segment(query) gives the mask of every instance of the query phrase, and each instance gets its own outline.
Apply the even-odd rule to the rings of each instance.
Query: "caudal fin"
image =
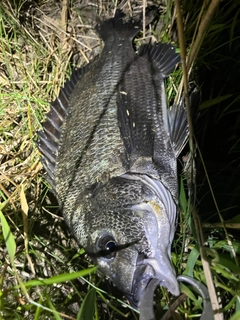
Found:
[[[129,18],[126,22],[125,15],[119,8],[116,12],[114,17],[104,21],[99,21],[95,28],[101,38],[105,42],[111,39],[115,39],[116,37],[121,38],[127,40],[132,40],[143,27],[142,19],[140,16],[137,20]],[[156,10],[157,9],[153,8],[146,13],[146,26],[152,21],[156,14]]]

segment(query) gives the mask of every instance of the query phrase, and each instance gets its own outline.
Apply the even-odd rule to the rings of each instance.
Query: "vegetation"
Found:
[[[201,87],[202,103],[192,117],[195,136],[191,131],[194,144],[198,146],[196,152],[190,144],[190,152],[196,154],[197,181],[194,196],[188,199],[187,179],[185,174],[181,177],[180,198],[181,212],[173,249],[173,259],[178,274],[187,274],[208,285],[212,302],[216,301],[218,312],[216,319],[240,319],[240,215],[239,211],[240,189],[238,181],[240,177],[239,154],[240,150],[239,129],[240,125],[239,106],[240,95],[239,80],[240,69],[239,60],[240,8],[237,0],[230,1],[224,0],[209,13],[208,8],[221,1],[181,1],[182,18],[177,23],[176,16],[180,17],[177,1],[96,1],[86,2],[82,1],[24,0],[7,0],[0,3],[0,241],[0,319],[138,319],[138,315],[116,289],[111,287],[86,257],[84,250],[78,247],[64,223],[56,202],[45,181],[39,154],[34,143],[40,124],[49,108],[48,102],[54,99],[72,69],[88,63],[101,49],[101,43],[94,29],[97,14],[102,17],[112,16],[117,5],[129,14],[141,12],[143,6],[160,5],[161,19],[144,30],[144,34],[136,40],[136,46],[152,37],[159,41],[178,41],[184,54],[182,45],[186,44],[188,60],[186,71],[194,66],[191,77]],[[200,318],[202,310],[202,299],[190,287],[182,286],[182,290],[188,297],[178,308],[178,319]],[[176,71],[166,83],[169,102],[182,90],[183,69]],[[160,307],[167,309],[173,298],[162,288],[158,288],[155,296],[157,320],[161,317]]]

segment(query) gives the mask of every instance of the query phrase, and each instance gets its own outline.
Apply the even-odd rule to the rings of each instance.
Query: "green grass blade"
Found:
[[[92,268],[81,270],[77,272],[62,274],[45,279],[39,280],[31,280],[25,283],[24,285],[27,289],[30,288],[37,286],[51,285],[67,281],[70,281],[89,274],[96,271],[97,268],[96,267],[92,267]],[[15,286],[14,289],[19,288],[19,286]]]
[[[203,110],[208,108],[221,102],[231,97],[232,95],[233,94],[229,94],[227,95],[221,96],[211,99],[208,100],[203,102],[199,107],[199,110]]]
[[[56,320],[61,320],[62,319],[58,313],[52,302],[49,298],[48,296],[48,302],[49,308],[50,308],[56,312],[53,313]]]
[[[94,316],[95,307],[96,295],[96,290],[93,288],[91,288],[85,297],[82,304],[77,316],[77,320],[92,320]]]
[[[185,190],[184,188],[183,177],[181,177],[180,186],[180,194],[179,199],[180,205],[184,213],[188,212],[187,211],[187,202]]]
[[[10,259],[11,263],[13,264],[16,251],[16,243],[13,235],[11,231],[8,223],[3,214],[1,210],[0,211],[0,220],[1,220],[3,236],[6,244]]]
[[[229,320],[239,320],[240,318],[240,311],[236,312],[238,313],[234,313],[236,314],[232,316]]]
[[[188,258],[187,265],[185,271],[182,273],[191,277],[194,277],[193,273],[196,262],[198,259],[200,254],[198,249],[195,247],[194,247],[191,252]]]

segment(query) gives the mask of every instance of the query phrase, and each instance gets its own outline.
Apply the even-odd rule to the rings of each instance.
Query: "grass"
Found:
[[[107,16],[112,15],[116,5],[94,1],[84,8],[75,1],[67,6],[67,14],[63,3],[48,0],[29,3],[25,1],[6,1],[0,4],[0,197],[1,244],[0,255],[0,319],[85,319],[138,319],[138,314],[130,308],[119,292],[109,286],[87,258],[83,249],[79,249],[66,226],[58,210],[57,203],[48,188],[39,160],[40,156],[34,144],[37,130],[41,128],[40,124],[49,108],[48,104],[57,94],[61,86],[73,67],[84,65],[100,51],[100,43],[93,29],[95,23],[94,12]],[[201,149],[207,172],[203,168],[201,161],[197,161],[198,175],[196,201],[203,224],[197,225],[192,205],[188,201],[185,188],[186,180],[182,178],[180,193],[181,212],[173,248],[173,260],[178,273],[193,276],[201,282],[212,281],[215,287],[211,295],[216,295],[223,318],[234,320],[240,318],[240,303],[239,264],[240,246],[239,227],[240,221],[238,200],[239,188],[236,182],[240,172],[237,162],[239,155],[239,92],[234,81],[234,76],[239,67],[236,56],[239,51],[238,39],[239,17],[235,0],[231,5],[224,1],[211,18],[209,29],[203,33],[195,63],[195,72],[202,87],[203,97],[198,116],[200,125],[194,126],[199,146],[198,159]],[[196,41],[196,20],[200,22],[206,11],[202,1],[182,1],[184,31],[188,55]],[[157,40],[176,40],[176,9],[173,2],[162,3],[163,25],[159,23],[153,33]],[[189,297],[177,308],[183,319],[199,318],[202,309],[201,298],[192,292],[190,288],[183,286],[182,290]],[[180,86],[182,74],[180,70],[167,81],[167,97],[172,102]],[[157,320],[161,313],[158,309],[169,304],[171,297],[162,287],[156,291]],[[210,127],[224,126],[224,120],[230,120],[232,125],[226,129],[226,136],[212,140]],[[221,161],[214,157],[215,167],[211,168],[211,156],[205,145],[209,139],[211,148],[220,150]],[[208,176],[213,189],[211,193],[205,177]],[[207,258],[210,269],[203,266]],[[218,209],[211,203],[214,196]],[[125,9],[129,9],[130,1],[126,1]],[[143,1],[136,1],[138,9]],[[222,76],[223,81],[216,81]]]

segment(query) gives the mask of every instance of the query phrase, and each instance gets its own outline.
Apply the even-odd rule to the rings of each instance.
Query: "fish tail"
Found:
[[[142,25],[141,21],[136,21],[131,19],[125,22],[124,19],[125,15],[121,10],[117,10],[114,17],[104,21],[99,22],[96,26],[95,28],[102,40],[105,42],[111,38],[116,38],[116,36],[127,38],[131,40],[135,37],[135,36],[140,30],[142,26]]]
[[[105,42],[110,39],[114,39],[117,37],[124,39],[132,40],[142,28],[143,26],[142,19],[140,18],[136,19],[138,20],[131,19],[127,19],[129,20],[125,21],[125,15],[122,11],[118,9],[116,12],[114,17],[104,21],[99,21],[95,28],[97,32],[103,41]],[[156,9],[155,8],[146,13],[146,25],[150,23],[153,19],[154,18],[156,13]]]

